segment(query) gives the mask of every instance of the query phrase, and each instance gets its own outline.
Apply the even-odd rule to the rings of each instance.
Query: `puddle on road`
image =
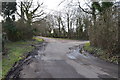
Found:
[[[72,48],[75,50],[70,49],[72,50],[66,55],[71,59],[77,59],[78,57],[89,58],[88,54],[84,51],[81,51],[83,53],[80,53],[80,52],[81,48],[79,46],[75,48]]]
[[[40,60],[42,56],[45,56],[45,53],[44,52],[46,48],[47,43],[43,43],[41,46],[43,47],[40,49],[38,49],[37,54],[36,56],[35,54],[35,58],[39,60],[39,58]]]

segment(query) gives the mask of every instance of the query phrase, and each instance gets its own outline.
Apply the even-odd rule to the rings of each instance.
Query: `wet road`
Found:
[[[23,70],[20,73],[20,78],[117,78],[118,76],[118,67],[117,65],[106,62],[103,61],[98,59],[99,58],[94,57],[86,52],[85,51],[79,52],[81,47],[88,41],[79,41],[71,40],[53,39],[51,38],[39,37],[42,38],[47,42],[42,44],[45,45],[41,48],[43,49],[38,50],[38,55],[37,55],[34,57],[32,62],[23,66]]]

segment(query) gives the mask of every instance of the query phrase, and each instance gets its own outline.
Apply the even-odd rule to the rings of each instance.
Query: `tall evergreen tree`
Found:
[[[14,40],[15,38],[15,34],[17,33],[14,23],[15,19],[15,15],[14,14],[17,9],[16,7],[17,3],[15,2],[2,2],[2,10],[1,15],[2,15],[4,19],[3,24],[3,29],[6,34],[7,32],[7,36],[9,40]],[[4,35],[3,34],[3,36],[4,36]]]
[[[6,17],[4,18],[9,17],[13,14],[13,12],[14,14],[17,9],[16,8],[17,3],[15,2],[2,2],[2,13],[3,17]]]

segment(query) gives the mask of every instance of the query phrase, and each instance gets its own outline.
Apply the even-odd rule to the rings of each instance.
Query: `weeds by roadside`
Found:
[[[95,55],[93,56],[99,57],[99,58],[104,60],[107,61],[118,64],[118,55],[114,55],[109,53],[105,50],[102,50],[102,49],[90,46],[90,43],[86,43],[83,48],[84,48],[85,51],[90,52],[88,53]]]

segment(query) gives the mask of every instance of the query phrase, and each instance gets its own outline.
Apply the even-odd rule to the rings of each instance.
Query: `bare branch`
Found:
[[[79,6],[79,8],[84,12],[90,14],[92,14],[92,12],[87,11],[83,9],[80,5],[80,2],[78,0]]]
[[[29,2],[28,7],[29,8],[32,6],[33,2],[33,0],[30,1],[32,2]]]
[[[33,18],[39,17],[45,14],[44,12],[39,15],[35,15],[31,18]]]
[[[66,0],[62,0],[64,1],[62,1],[57,5],[59,6]]]
[[[16,14],[17,13],[19,17],[22,17],[22,15],[20,15],[16,10]],[[27,21],[24,17],[23,19],[26,21]]]
[[[87,4],[91,2],[86,3],[85,1],[85,3],[91,10],[92,8],[93,7],[89,7],[91,6]]]
[[[38,4],[38,5],[32,12],[33,15],[38,9],[42,4],[43,6],[43,3],[39,4],[41,5]]]
[[[22,16],[16,11],[16,12],[19,16],[20,17]]]

